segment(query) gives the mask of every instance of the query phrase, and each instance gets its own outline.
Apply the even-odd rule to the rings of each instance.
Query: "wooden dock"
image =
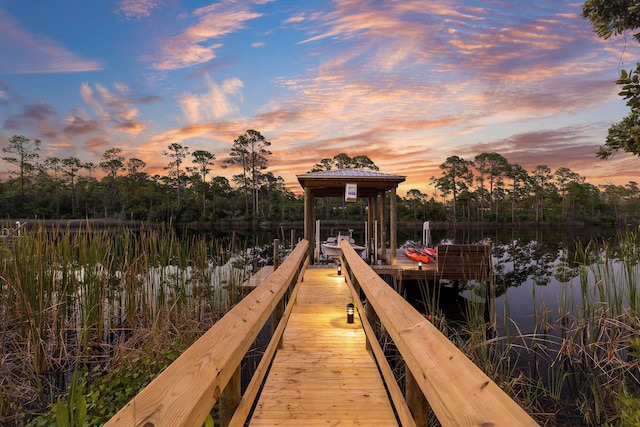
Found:
[[[428,320],[408,303],[370,268],[347,243],[343,241],[342,276],[333,268],[309,268],[309,242],[303,239],[278,269],[267,277],[106,423],[104,427],[127,426],[148,427],[175,426],[186,427],[202,425],[218,401],[221,426],[320,426],[333,425],[400,426],[407,427],[426,426],[431,412],[443,426],[538,426],[536,422],[494,382],[475,365]],[[246,389],[241,393],[242,360],[269,319],[274,320],[273,336]],[[381,348],[372,324],[379,325],[393,342],[404,362],[404,390],[401,390]],[[347,323],[346,305],[353,302],[356,307],[354,323]]]
[[[366,348],[366,337],[357,312],[351,325],[346,321],[346,305],[353,301],[343,275],[338,277],[336,268],[308,268],[297,295],[297,302],[292,311],[282,341],[282,347],[278,349],[249,424],[251,426],[312,426],[341,425],[392,426],[398,423],[375,361]]]
[[[404,280],[489,280],[492,274],[491,255],[491,246],[487,244],[446,244],[437,246],[437,259],[431,262],[420,264],[408,258],[402,249],[397,251],[396,265],[373,265],[372,269],[379,275],[388,275],[400,282]]]

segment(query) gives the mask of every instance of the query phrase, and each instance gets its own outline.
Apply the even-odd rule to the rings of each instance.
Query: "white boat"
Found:
[[[339,259],[341,256],[340,242],[344,240],[348,241],[354,250],[361,256],[363,256],[366,249],[366,247],[359,245],[357,245],[352,237],[352,233],[351,229],[349,235],[338,233],[338,235],[329,237],[325,242],[321,243],[321,250],[324,257],[332,259]]]

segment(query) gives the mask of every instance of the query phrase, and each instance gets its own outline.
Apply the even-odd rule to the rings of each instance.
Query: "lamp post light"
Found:
[[[419,261],[418,266],[418,270],[422,270],[422,261]]]
[[[349,303],[348,305],[347,303],[347,323],[352,324],[350,323],[354,323],[354,308],[355,308],[353,303]]]
[[[337,269],[337,275],[340,276],[342,272],[342,269],[341,264],[338,264]]]

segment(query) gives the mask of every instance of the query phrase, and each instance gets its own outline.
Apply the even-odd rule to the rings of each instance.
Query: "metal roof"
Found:
[[[402,178],[403,182],[406,177],[404,176],[395,175],[383,173],[377,171],[360,169],[333,169],[333,170],[310,172],[306,174],[302,175],[297,175],[298,178],[307,176],[310,177],[317,177],[321,176],[328,177],[362,177],[385,178],[393,177],[394,178]]]
[[[309,188],[316,197],[340,197],[344,195],[344,190],[347,183],[353,183],[357,184],[359,197],[369,197],[392,189],[397,188],[398,184],[405,181],[406,176],[390,174],[370,170],[358,169],[335,169],[326,171],[311,172],[301,175],[297,175],[298,181],[304,189]]]

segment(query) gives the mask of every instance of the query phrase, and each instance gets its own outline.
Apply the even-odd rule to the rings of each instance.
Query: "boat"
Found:
[[[352,236],[352,230],[349,230],[349,234],[347,235],[339,232],[337,236],[331,236],[327,238],[327,240],[321,243],[321,250],[324,257],[330,259],[339,259],[341,256],[341,252],[340,243],[344,240],[348,241],[354,250],[362,257],[366,249],[366,247],[356,244]]]
[[[408,258],[416,262],[429,263],[435,262],[437,251],[433,248],[423,247],[425,248],[405,248],[405,253]]]

